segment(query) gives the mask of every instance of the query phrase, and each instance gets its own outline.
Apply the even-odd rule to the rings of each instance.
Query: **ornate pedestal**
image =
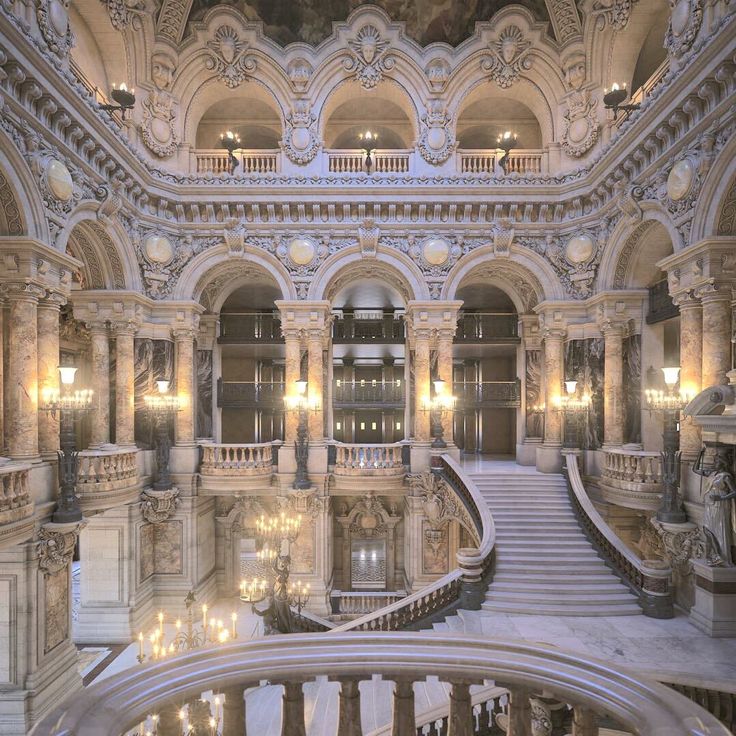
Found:
[[[690,612],[690,622],[713,638],[736,637],[736,567],[710,567],[701,559],[694,559],[692,563],[695,579],[695,603]]]

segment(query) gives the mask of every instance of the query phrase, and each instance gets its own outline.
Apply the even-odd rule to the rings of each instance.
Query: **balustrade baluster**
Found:
[[[392,736],[404,736],[415,732],[416,728],[415,717],[415,709],[413,681],[405,679],[396,679],[393,694],[393,707]]]
[[[531,717],[531,708],[528,691],[520,688],[509,688],[508,717],[508,721],[507,736],[532,736]]]
[[[304,697],[301,683],[283,683],[284,691],[282,699],[282,719],[281,736],[306,736],[305,720],[304,713]]]
[[[246,719],[246,709],[245,705],[244,692],[241,687],[233,687],[224,690],[223,721],[222,736],[247,736]]]
[[[362,736],[359,680],[353,679],[340,679],[338,730],[339,736]]]
[[[453,682],[450,697],[450,703],[448,723],[448,736],[473,736],[473,713],[471,697],[470,697],[469,683]]]

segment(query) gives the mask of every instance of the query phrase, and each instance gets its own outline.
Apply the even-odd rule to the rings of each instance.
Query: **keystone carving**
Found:
[[[374,220],[370,218],[365,218],[358,230],[358,235],[362,258],[375,258],[376,254],[380,231],[376,225]]]
[[[395,61],[387,52],[389,41],[381,38],[380,31],[374,26],[369,24],[362,27],[358,32],[355,37],[349,40],[350,56],[344,60],[343,65],[346,71],[354,73],[356,78],[363,88],[367,90],[375,87],[382,79],[384,74],[394,67]]]
[[[72,560],[77,539],[81,530],[87,522],[78,522],[61,524],[51,523],[45,525],[40,528],[37,546],[39,557],[39,567],[45,575],[53,575],[61,571],[69,565]]]
[[[215,33],[214,39],[206,44],[212,53],[206,64],[207,68],[215,71],[219,79],[232,89],[238,87],[242,82],[246,81],[248,76],[256,70],[257,64],[255,56],[246,53],[247,43],[241,39],[236,31],[230,25],[224,25],[219,27]]]
[[[490,74],[491,78],[502,88],[509,88],[518,78],[523,70],[529,70],[532,65],[532,61],[528,53],[531,45],[530,41],[524,39],[522,31],[516,26],[512,25],[505,28],[499,35],[496,41],[491,44],[491,52],[481,63],[482,69]]]

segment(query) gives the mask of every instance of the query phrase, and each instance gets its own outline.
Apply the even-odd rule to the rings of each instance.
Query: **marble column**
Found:
[[[38,299],[46,292],[32,284],[21,283],[6,285],[6,292],[9,305],[8,318],[8,351],[9,355],[6,398],[8,424],[6,428],[8,453],[13,460],[28,460],[38,458],[38,338],[37,315]]]
[[[706,388],[711,386],[728,384],[727,374],[731,367],[731,342],[731,328],[730,289],[726,288],[719,289],[712,284],[697,290],[697,295],[701,297],[703,318],[702,331],[702,386]]]
[[[308,385],[309,411],[308,421],[309,427],[309,437],[311,441],[317,441],[324,438],[324,403],[325,395],[323,383],[323,334],[321,330],[309,330],[307,343],[308,355]]]
[[[135,445],[134,432],[134,411],[135,407],[134,398],[135,377],[134,354],[134,340],[136,329],[135,323],[125,322],[113,326],[116,343],[116,361],[115,365],[116,387],[115,441],[118,446],[131,447]]]
[[[426,410],[430,397],[430,330],[417,330],[415,334],[414,347],[414,373],[415,389],[414,398],[415,402],[414,423],[414,439],[418,442],[428,442],[430,438],[430,413]]]
[[[509,688],[509,695],[508,718],[508,725],[506,736],[532,736],[531,713],[531,707],[529,699],[529,692],[523,689]]]
[[[609,322],[604,324],[601,330],[604,337],[604,447],[609,448],[622,446],[624,439],[624,408],[623,385],[623,339],[624,331],[623,324]]]
[[[572,736],[599,736],[599,730],[598,719],[595,713],[587,708],[580,706],[575,706],[573,714]]]
[[[341,684],[339,698],[339,720],[337,733],[341,736],[362,736],[360,697],[359,681],[355,679],[341,679]]]
[[[413,683],[411,680],[396,680],[393,695],[393,701],[392,736],[405,736],[416,733],[415,710],[415,705]]]
[[[306,736],[305,720],[304,715],[304,697],[301,683],[284,683],[284,691],[282,701],[282,719],[281,736]]]
[[[700,392],[702,384],[703,318],[702,304],[688,292],[677,296],[674,300],[680,310],[680,385],[681,389],[694,395]],[[682,417],[680,428],[680,448],[685,459],[696,459],[701,447],[701,437],[700,428],[688,417]]]
[[[195,403],[194,360],[195,332],[193,328],[174,329],[173,334],[175,342],[176,391],[180,404],[180,410],[176,413],[175,424],[176,446],[193,446],[195,442],[194,427]]]
[[[448,736],[473,736],[474,730],[473,708],[469,688],[469,684],[463,683],[453,683],[450,696]]]
[[[544,444],[549,446],[558,447],[562,445],[562,418],[559,409],[559,400],[561,396],[563,375],[564,357],[563,343],[564,331],[560,330],[547,330],[544,334],[545,397],[545,415]]]
[[[284,332],[285,344],[285,396],[292,396],[296,393],[295,382],[301,378],[301,334],[299,330],[287,328]],[[293,445],[296,439],[296,434],[299,421],[298,411],[285,411],[285,433],[284,440],[287,445]]]
[[[448,394],[453,394],[453,342],[454,328],[453,331],[446,330],[442,330],[439,335],[438,342],[438,361],[437,365],[439,378],[445,381],[446,385],[446,390]],[[454,418],[452,410],[443,413],[442,420],[443,437],[449,446],[454,443]]]
[[[44,390],[53,390],[58,391],[60,386],[59,361],[59,330],[60,308],[65,301],[64,297],[60,295],[50,295],[38,304],[38,390],[39,400],[43,401]],[[56,454],[59,448],[59,416],[44,412],[39,412],[39,431],[38,438],[40,451],[43,457],[56,459]]]
[[[243,687],[232,687],[224,690],[225,700],[223,706],[223,721],[222,736],[246,736],[246,711]]]
[[[109,340],[106,322],[92,322],[90,326],[91,350],[91,370],[92,408],[89,414],[90,420],[90,447],[99,447],[110,442],[109,422]]]

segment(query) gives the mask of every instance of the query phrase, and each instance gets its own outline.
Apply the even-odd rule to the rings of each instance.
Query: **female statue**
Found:
[[[733,561],[731,551],[731,546],[734,542],[731,515],[732,499],[736,498],[736,484],[730,467],[728,450],[719,448],[715,457],[713,470],[708,474],[708,482],[704,500],[703,530],[705,537],[705,554],[707,563],[712,566],[733,566]]]

